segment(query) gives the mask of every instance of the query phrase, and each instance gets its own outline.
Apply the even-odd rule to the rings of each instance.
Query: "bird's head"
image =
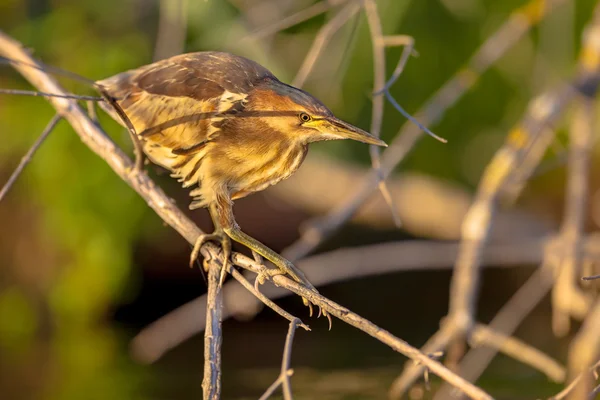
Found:
[[[335,117],[331,111],[316,98],[304,91],[283,83],[273,78],[268,78],[255,87],[252,94],[248,98],[248,109],[256,112],[269,127],[285,135],[291,140],[305,144],[318,141],[348,139],[370,144],[387,147],[385,142],[365,131]]]

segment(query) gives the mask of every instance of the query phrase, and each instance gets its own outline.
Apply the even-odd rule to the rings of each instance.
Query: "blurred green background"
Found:
[[[64,120],[46,141],[0,208],[0,399],[184,399],[201,397],[202,342],[195,338],[150,367],[136,363],[129,357],[128,342],[141,327],[206,291],[202,273],[186,268],[189,246],[161,221],[128,186],[83,145]],[[535,94],[569,78],[575,69],[582,28],[590,18],[593,0],[576,0],[560,7],[507,53],[432,130],[450,141],[446,146],[428,138],[421,142],[399,169],[419,172],[474,190],[483,169]],[[43,61],[96,80],[152,61],[155,55],[160,9],[159,0],[0,0],[0,28],[27,46]],[[379,0],[378,4],[385,33],[413,35],[419,56],[412,58],[391,93],[411,113],[462,67],[479,46],[524,0]],[[328,12],[263,41],[244,40],[251,32],[314,3],[310,1],[241,0],[188,0],[184,51],[222,50],[244,55],[263,63],[283,81],[291,82],[318,30],[332,14]],[[312,333],[299,332],[294,349],[294,390],[298,398],[383,398],[392,379],[401,369],[404,358],[337,321],[329,333],[324,322],[311,320]],[[325,287],[322,292],[418,346],[433,332],[447,308],[449,271],[368,278]],[[363,13],[336,35],[304,88],[323,100],[340,117],[368,130],[371,113],[372,68],[371,43]],[[227,321],[224,325],[224,396],[228,398],[257,398],[276,376],[287,323],[267,310],[250,322]],[[0,95],[0,182],[5,182],[23,155],[54,113],[45,99]],[[240,225],[279,251],[296,238],[299,224],[311,216],[309,212],[266,193],[235,203]],[[509,399],[547,396],[558,389],[540,374],[501,357],[482,381],[482,386]],[[554,222],[561,218],[564,166],[560,165],[534,180],[520,206]],[[493,270],[485,271],[481,318],[494,312],[526,276],[529,270]],[[411,238],[410,232],[352,225],[324,245],[323,251],[345,245]],[[368,147],[346,141],[314,145],[313,153],[369,168]],[[564,357],[565,342],[549,338],[547,303],[523,327],[521,331],[558,357]],[[155,167],[148,170],[183,209],[187,209],[188,194]],[[390,142],[406,120],[387,103],[381,136]],[[8,66],[0,65],[0,88],[29,88],[26,82]],[[130,147],[126,133],[103,114],[100,123],[129,152]],[[256,208],[275,219],[284,216],[289,223],[275,230],[250,217]],[[303,318],[308,318],[297,299],[283,299],[279,303]],[[564,156],[565,133],[560,130],[551,160]],[[401,49],[391,49],[386,52],[388,75],[394,68]],[[61,79],[68,91],[92,95],[88,87]],[[205,229],[211,228],[204,210],[189,214]]]

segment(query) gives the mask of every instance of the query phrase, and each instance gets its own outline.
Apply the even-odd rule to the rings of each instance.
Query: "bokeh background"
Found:
[[[207,291],[202,272],[187,268],[189,245],[161,221],[132,190],[84,146],[66,122],[59,123],[0,207],[0,399],[188,399],[201,397],[202,336],[191,339],[149,366],[130,356],[129,342],[144,326]],[[176,0],[0,0],[0,28],[27,46],[45,62],[96,80],[182,51],[225,50],[252,58],[271,69],[282,81],[292,82],[318,30],[340,7],[277,33],[254,40],[251,34],[315,3],[307,0],[185,0],[184,12]],[[389,211],[376,192],[370,209],[321,246],[319,252],[345,247],[422,238],[458,240],[460,221],[487,163],[504,141],[511,126],[519,121],[532,97],[569,79],[574,73],[584,24],[590,20],[594,0],[567,1],[509,50],[432,130],[449,141],[444,145],[428,137],[421,141],[389,180],[392,187],[407,178],[413,185],[398,198],[409,221],[403,230],[395,227]],[[412,113],[439,89],[524,0],[379,0],[378,4],[384,33],[412,35],[419,57],[412,57],[391,94]],[[296,398],[345,399],[384,398],[394,377],[400,372],[405,359],[369,337],[335,320],[330,332],[325,321],[310,319],[298,298],[278,299],[278,303],[310,324],[313,332],[297,332],[293,356],[293,387]],[[278,251],[295,241],[303,223],[337,205],[346,194],[328,191],[327,181],[363,176],[370,166],[367,146],[346,141],[315,144],[302,171],[279,186],[236,202],[236,216],[242,228]],[[436,329],[447,308],[451,263],[439,270],[413,271],[355,279],[322,287],[323,293],[415,345],[421,345]],[[370,122],[373,67],[371,42],[364,14],[358,13],[333,38],[304,86],[344,119],[367,130]],[[287,322],[267,309],[249,321],[228,320],[224,324],[224,398],[258,398],[277,375]],[[546,233],[560,224],[564,207],[566,131],[561,128],[543,164],[515,206],[500,215],[498,236]],[[44,99],[0,95],[0,183],[4,183],[54,112]],[[541,374],[500,355],[479,383],[502,398],[545,397],[561,389]],[[532,271],[533,264],[514,268],[485,268],[480,301],[480,320],[488,320]],[[519,329],[518,335],[564,361],[570,336],[558,340],[550,334],[550,302],[544,301]],[[182,208],[187,210],[188,194],[163,171],[151,166],[147,170]],[[407,120],[387,103],[381,136],[389,143]],[[595,229],[600,223],[598,172],[592,169],[588,228]],[[0,88],[29,88],[25,81],[7,65],[0,65]],[[102,113],[99,121],[113,139],[130,152],[127,133]],[[63,85],[73,93],[94,94],[90,88],[62,78]],[[212,228],[206,211],[188,213],[205,230]],[[386,50],[388,75],[396,65],[401,48]],[[180,15],[185,15],[186,27],[168,27]],[[447,219],[431,219],[441,211]],[[351,190],[358,178],[347,181]]]

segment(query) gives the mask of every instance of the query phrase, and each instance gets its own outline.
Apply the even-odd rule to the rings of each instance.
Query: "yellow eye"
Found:
[[[309,114],[305,113],[301,113],[300,112],[299,117],[302,122],[308,122],[312,120],[311,116]]]

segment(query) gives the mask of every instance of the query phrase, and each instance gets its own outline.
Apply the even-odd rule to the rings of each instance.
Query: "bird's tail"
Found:
[[[29,63],[5,57],[0,57],[0,64],[6,64],[16,66],[23,66],[36,69],[44,72],[65,77],[77,81],[95,89],[102,96],[89,96],[73,94],[69,93],[65,94],[59,94],[36,91],[9,89],[4,89],[0,88],[0,94],[7,94],[43,97],[52,97],[91,101],[99,102],[102,109],[108,113],[117,121],[127,128],[135,136],[136,134],[133,125],[123,110],[117,102],[118,99],[108,94],[107,90],[102,85],[95,81],[73,72],[57,67],[45,64],[38,60],[34,63]]]

